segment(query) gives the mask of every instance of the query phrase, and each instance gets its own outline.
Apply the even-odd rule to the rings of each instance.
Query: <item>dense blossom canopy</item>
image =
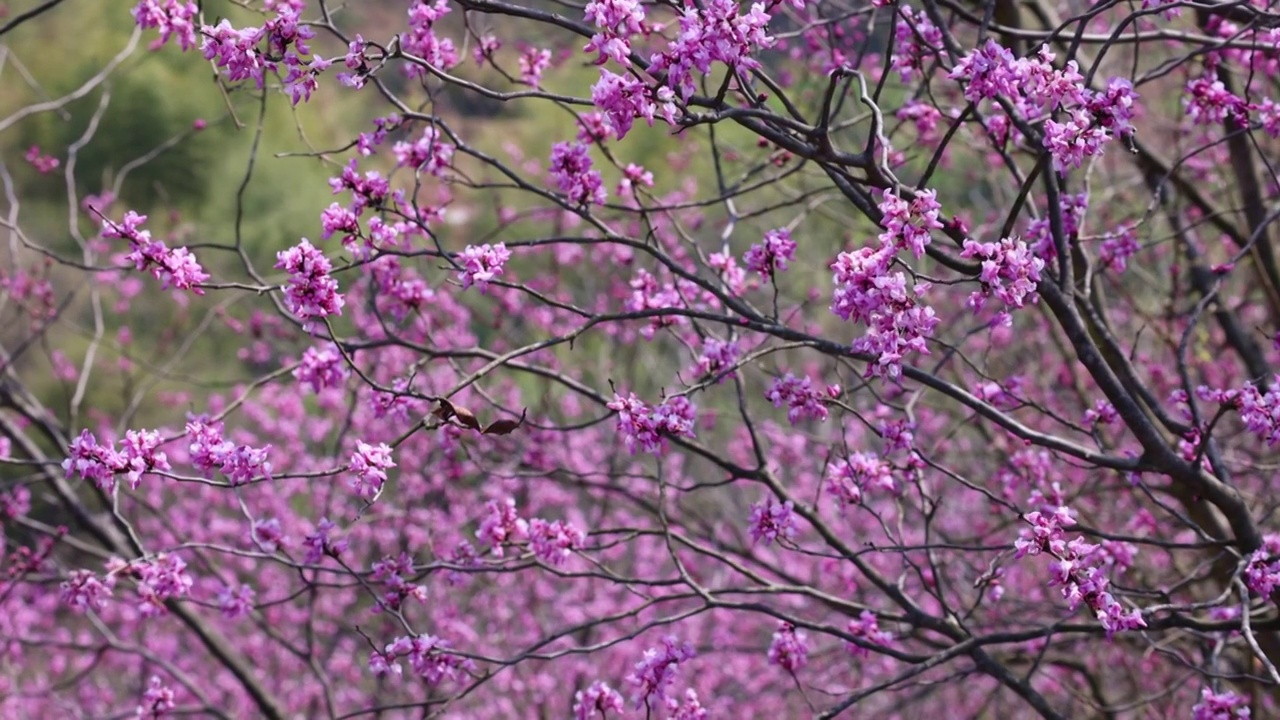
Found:
[[[77,171],[98,117],[68,146],[18,144],[0,167],[6,252],[0,275],[0,499],[5,575],[0,611],[0,717],[90,717],[823,718],[1185,717],[1220,720],[1280,716],[1280,542],[1274,450],[1280,439],[1280,265],[1276,261],[1280,134],[1280,11],[1266,0],[1118,3],[915,0],[593,0],[583,5],[514,0],[405,0],[394,4],[399,27],[360,21],[353,2],[140,0],[121,54],[66,96],[2,111],[0,137],[91,94],[107,105],[130,55],[202,60],[206,79],[184,89],[227,103],[222,120],[199,118],[137,159],[122,149],[114,184]],[[156,191],[152,207],[121,199],[124,177],[217,123],[254,137],[241,186],[209,189],[232,209],[222,223],[191,224]],[[248,240],[252,177],[272,163],[321,163],[331,192],[301,235]],[[334,147],[317,147],[304,129],[309,111],[354,97],[369,119]],[[21,174],[35,185],[63,176],[62,229],[31,219]],[[277,105],[294,118],[305,152],[266,153],[258,139]],[[0,42],[43,23],[56,38],[56,2],[0,25]]]

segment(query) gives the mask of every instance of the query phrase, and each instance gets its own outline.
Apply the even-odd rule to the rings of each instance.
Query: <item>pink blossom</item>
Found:
[[[195,2],[179,0],[141,0],[131,11],[139,28],[160,29],[160,38],[151,48],[155,50],[176,36],[180,47],[184,52],[192,49],[196,46],[197,36],[194,22],[198,13],[198,8]]]
[[[352,474],[350,485],[363,500],[370,501],[379,495],[387,478],[387,470],[397,466],[391,456],[392,449],[383,442],[375,446],[358,440],[356,449],[351,458],[349,469]]]
[[[485,244],[480,246],[468,245],[460,256],[460,263],[464,268],[458,275],[464,289],[475,285],[481,292],[485,291],[490,283],[504,273],[506,262],[511,258],[511,253],[502,242],[494,245]]]
[[[600,174],[594,170],[586,146],[579,143],[555,143],[551,157],[550,174],[560,191],[568,196],[569,201],[576,205],[603,204],[607,197]]]
[[[278,253],[275,267],[289,273],[289,282],[284,288],[284,304],[297,318],[305,323],[331,316],[340,316],[345,303],[343,295],[337,292],[338,284],[331,276],[332,265],[328,259],[304,237],[299,244],[287,250]]]
[[[791,623],[783,622],[774,634],[767,654],[769,663],[780,667],[793,674],[803,668],[808,662],[808,651],[806,634],[796,629]]]
[[[790,231],[784,228],[767,231],[764,236],[763,242],[752,246],[743,257],[746,268],[770,279],[777,272],[785,271],[788,266],[787,262],[794,260],[794,255],[796,248],[796,243],[792,241]]]
[[[791,540],[799,532],[794,511],[794,503],[790,501],[776,503],[772,497],[767,497],[763,500],[752,504],[748,531],[755,542],[763,540],[766,546],[776,541]]]
[[[666,693],[674,682],[679,666],[695,657],[695,652],[691,644],[680,642],[675,636],[669,636],[664,639],[661,647],[646,650],[642,659],[635,664],[632,673],[627,676],[626,681],[635,687],[632,698],[635,709],[651,707],[653,702],[661,702],[667,697]]]

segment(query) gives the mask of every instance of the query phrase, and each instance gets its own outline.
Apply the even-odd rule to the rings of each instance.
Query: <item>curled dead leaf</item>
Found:
[[[509,434],[522,425],[526,419],[527,411],[527,407],[522,413],[518,420],[507,418],[502,418],[493,422],[482,431],[484,435],[505,435]]]

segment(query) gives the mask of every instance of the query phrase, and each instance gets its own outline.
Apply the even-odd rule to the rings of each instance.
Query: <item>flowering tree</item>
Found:
[[[1270,449],[1280,442],[1280,270],[1275,253],[1280,125],[1280,13],[1258,2],[845,1],[532,3],[513,0],[411,0],[400,27],[362,27],[339,2],[291,0],[224,4],[142,0],[120,55],[67,94],[8,112],[2,133],[98,92],[103,101],[142,37],[157,54],[201,53],[217,78],[188,90],[227,97],[227,123],[260,135],[268,108],[288,104],[302,118],[320,94],[358,94],[378,117],[343,144],[306,153],[330,169],[333,199],[308,238],[269,239],[269,258],[256,257],[242,229],[248,179],[277,158],[252,149],[240,188],[211,188],[236,204],[227,224],[192,228],[120,199],[120,179],[85,196],[76,161],[95,140],[95,123],[67,147],[24,147],[4,164],[0,445],[6,577],[0,590],[4,717],[549,717],[600,718],[881,717],[1270,717],[1280,712],[1280,545]],[[555,121],[555,135],[516,145],[465,115],[460,97]],[[16,169],[65,178],[67,218],[58,229],[31,226]],[[0,35],[58,22],[52,1],[10,16]],[[235,378],[222,386],[186,374],[202,352]],[[204,119],[131,164],[143,166],[205,127]],[[91,403],[96,387],[118,388],[118,400]]]

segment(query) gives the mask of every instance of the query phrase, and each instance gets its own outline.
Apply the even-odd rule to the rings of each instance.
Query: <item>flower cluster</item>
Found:
[[[1008,98],[1025,121],[1035,122],[1045,118],[1044,145],[1051,153],[1055,169],[1061,172],[1081,166],[1085,159],[1101,154],[1103,148],[1113,137],[1131,134],[1137,96],[1129,82],[1122,78],[1113,78],[1102,92],[1086,89],[1075,61],[1070,61],[1060,70],[1053,65],[1054,56],[1046,46],[1030,57],[1016,59],[1011,51],[989,38],[984,45],[966,55],[949,74],[949,78],[965,82],[965,98],[975,103],[999,97]],[[1049,117],[1058,111],[1066,112],[1066,121],[1060,121]]]
[[[872,355],[877,360],[869,364],[867,375],[895,378],[900,374],[902,358],[909,352],[928,354],[926,342],[939,322],[932,308],[920,303],[919,298],[930,288],[928,283],[918,283],[910,290],[905,273],[891,269],[900,250],[909,248],[916,257],[922,256],[930,240],[930,230],[943,228],[939,218],[939,206],[932,191],[921,191],[910,204],[887,189],[880,204],[885,230],[879,237],[879,248],[867,246],[852,252],[841,252],[832,266],[836,287],[831,308],[834,313],[846,320],[865,323],[868,327],[865,335],[854,341],[854,350]]]
[[[897,70],[903,82],[909,82],[916,73],[923,73],[923,66],[926,58],[936,53],[937,49],[942,47],[943,34],[922,11],[918,13],[904,3],[898,10],[899,18],[895,25],[894,52],[891,58],[891,68]]]
[[[494,245],[486,244],[478,246],[468,244],[459,258],[463,269],[458,275],[464,289],[469,288],[474,284],[482,293],[486,290],[489,283],[504,272],[505,265],[512,255],[503,242]]]
[[[106,603],[106,598],[111,596],[115,580],[114,576],[108,575],[105,582],[99,580],[94,573],[88,570],[73,570],[68,575],[68,579],[60,584],[60,601],[80,613],[102,610]]]
[[[766,31],[771,18],[763,3],[752,3],[747,14],[742,14],[740,4],[733,0],[712,0],[699,6],[685,5],[679,21],[680,31],[664,52],[654,54],[650,60],[649,72],[655,74],[666,72],[668,85],[686,100],[697,90],[697,79],[693,73],[695,69],[704,75],[709,74],[713,63],[718,62],[732,69],[746,71],[760,68],[760,63],[751,56],[754,50],[772,47],[775,41]]]
[[[788,267],[787,263],[793,259],[797,245],[791,238],[790,231],[784,228],[766,231],[762,243],[752,245],[744,256],[744,262],[748,270],[754,271],[767,278],[771,278],[778,272],[785,271]]]
[[[661,647],[646,650],[642,659],[636,663],[632,672],[626,677],[626,681],[635,687],[632,697],[635,708],[639,709],[650,705],[653,701],[662,702],[666,697],[667,692],[674,680],[680,664],[687,662],[695,657],[695,652],[691,644],[681,642],[673,636],[665,637]]]
[[[712,337],[707,337],[703,344],[702,352],[698,357],[693,373],[696,378],[708,378],[724,372],[717,382],[721,382],[725,379],[733,376],[732,368],[737,361],[740,351],[736,342],[730,341],[725,341]]]
[[[437,177],[442,176],[451,163],[455,150],[454,146],[444,141],[443,134],[435,126],[428,126],[424,128],[422,136],[413,142],[399,141],[391,148],[399,166],[412,168]]]
[[[623,171],[623,175],[618,184],[616,192],[623,197],[635,195],[638,187],[653,187],[654,183],[653,174],[642,166],[629,162]]]
[[[626,67],[631,65],[630,57],[631,49],[629,39],[633,36],[645,32],[645,15],[641,3],[635,0],[592,0],[584,7],[586,17],[598,30],[584,48],[584,52],[595,52],[599,54],[596,64],[604,64],[609,58]]]
[[[407,659],[412,671],[430,685],[438,685],[446,680],[455,681],[460,679],[464,673],[475,666],[472,661],[451,651],[452,643],[447,640],[431,635],[401,636],[385,646],[384,652],[373,652],[370,661],[370,668],[375,675],[402,674],[400,660]]]
[[[1044,553],[1055,558],[1051,565],[1052,584],[1062,586],[1062,594],[1073,612],[1082,603],[1090,607],[1109,637],[1117,632],[1147,627],[1140,609],[1126,610],[1107,590],[1109,583],[1101,568],[1090,563],[1097,561],[1098,546],[1087,543],[1082,537],[1066,541],[1064,528],[1076,524],[1068,508],[1060,505],[1053,513],[1034,511],[1024,516],[1030,528],[1022,530],[1015,544],[1017,558]]]
[[[900,490],[891,465],[873,452],[853,452],[848,458],[834,461],[830,466],[827,477],[827,489],[836,499],[842,512],[849,506],[861,504],[864,490],[871,489],[896,493]]]
[[[247,616],[253,611],[255,592],[251,586],[242,584],[236,587],[226,586],[220,591],[217,599],[219,608],[223,616],[228,619],[234,619]]]
[[[1196,125],[1223,124],[1229,120],[1243,123],[1247,119],[1249,105],[1245,100],[1227,90],[1221,80],[1203,76],[1187,81],[1183,103],[1188,116]]]
[[[767,653],[769,664],[777,665],[791,673],[795,673],[804,667],[808,661],[808,651],[806,634],[798,631],[792,623],[782,622],[778,630],[773,634],[772,641]]]
[[[562,520],[549,521],[539,518],[534,518],[528,522],[528,534],[530,547],[537,559],[547,564],[555,566],[562,565],[570,556],[573,550],[581,548],[586,539],[586,534],[580,529]]]
[[[571,203],[578,205],[603,204],[607,196],[600,173],[594,169],[586,146],[580,143],[561,143],[553,145],[549,171],[559,190],[566,195]]]
[[[387,589],[383,594],[377,610],[385,608],[395,611],[400,609],[407,598],[420,602],[425,602],[427,598],[427,586],[413,583],[409,579],[415,571],[412,559],[407,553],[401,553],[395,558],[385,558],[373,564],[372,580],[384,584]]]
[[[352,455],[349,467],[352,476],[350,484],[360,498],[370,502],[379,495],[387,478],[387,470],[396,466],[391,456],[391,448],[384,443],[374,446],[359,440],[356,449]]]
[[[24,155],[24,159],[34,167],[40,174],[49,174],[58,168],[60,164],[60,160],[52,155],[43,155],[38,145],[32,145]]]
[[[105,222],[101,233],[103,238],[125,239],[131,243],[132,251],[125,257],[139,270],[149,270],[156,279],[161,280],[163,289],[173,288],[191,291],[199,296],[205,293],[198,285],[210,278],[187,248],[169,249],[163,241],[153,240],[150,231],[139,229],[148,217],[129,210],[120,223]]]
[[[501,502],[492,499],[485,504],[486,514],[476,533],[477,538],[490,544],[493,556],[504,557],[504,547],[525,542],[529,540],[529,522],[519,517],[513,497]]]
[[[439,37],[435,31],[435,27],[451,10],[447,0],[415,0],[408,12],[409,32],[400,34],[400,42],[405,52],[438,69],[448,70],[459,64],[460,60],[456,47],[451,39]],[[405,74],[413,79],[428,76],[428,68],[417,62],[410,62],[403,65]]]
[[[602,681],[595,681],[584,691],[579,691],[575,693],[573,706],[574,720],[595,720],[608,717],[610,713],[616,713],[620,715],[625,711],[625,704],[621,694]]]
[[[606,407],[618,413],[616,426],[630,452],[634,455],[637,451],[656,452],[664,449],[668,437],[693,437],[697,408],[684,395],[668,399],[656,406],[649,406],[631,392],[626,397],[616,394]]]
[[[789,500],[778,504],[772,496],[768,496],[762,500],[751,505],[748,526],[749,534],[755,542],[763,541],[767,546],[776,541],[791,540],[798,534],[798,526],[793,502]]]
[[[141,559],[127,562],[119,558],[112,558],[106,565],[109,576],[127,577],[134,579],[138,602],[138,610],[143,617],[156,617],[167,613],[165,605],[168,600],[187,596],[193,586],[194,580],[186,571],[186,563],[175,554],[160,553],[149,559]]]
[[[158,470],[171,470],[166,454],[158,450],[162,440],[157,431],[127,431],[119,450],[98,443],[97,438],[86,428],[71,444],[68,458],[63,461],[62,466],[68,479],[74,474],[108,492],[114,490],[117,476],[123,477],[132,489],[137,489],[143,474]]]
[[[179,45],[184,52],[195,48],[197,40],[195,20],[199,11],[196,3],[189,0],[142,0],[130,11],[138,27],[146,29],[159,29],[160,37],[152,46],[153,50],[165,44],[173,37],[177,37]]]
[[[140,703],[136,709],[136,720],[157,720],[169,714],[176,706],[176,695],[173,689],[165,685],[160,677],[153,675],[150,679],[147,688],[144,692]]]
[[[260,475],[270,480],[272,467],[267,458],[271,445],[255,448],[246,445],[238,445],[224,438],[221,424],[197,419],[187,423],[186,434],[191,440],[189,448],[191,463],[207,474],[216,468],[230,479],[232,484],[248,483]]]
[[[1278,378],[1264,395],[1254,384],[1247,384],[1236,394],[1222,397],[1223,401],[1234,401],[1247,428],[1261,439],[1271,448],[1280,442],[1280,378]]]
[[[314,75],[325,68],[329,62],[315,58],[309,63],[300,56],[312,54],[306,42],[315,37],[314,30],[300,22],[300,10],[289,5],[281,5],[276,10],[277,14],[262,26],[237,29],[224,17],[217,26],[205,26],[201,28],[203,56],[225,72],[232,83],[252,78],[260,89],[264,86],[266,73],[275,73],[283,63],[288,69],[285,80],[296,104],[302,95],[307,95],[314,86]]]
[[[303,562],[309,565],[318,564],[324,556],[338,558],[349,549],[349,542],[345,539],[335,539],[333,535],[338,526],[327,518],[322,518],[313,532],[304,537],[303,545],[306,549]]]
[[[882,646],[887,646],[893,642],[894,636],[890,633],[880,629],[877,616],[869,610],[863,610],[857,619],[850,621],[846,629],[849,634],[863,643]],[[867,657],[871,651],[860,643],[848,642],[844,645],[848,652],[855,657]]]
[[[308,385],[314,392],[319,393],[323,389],[340,387],[348,376],[349,371],[344,361],[342,354],[336,346],[331,344],[322,349],[313,346],[306,349],[298,365],[292,372],[292,376],[301,383]]]
[[[541,49],[533,47],[525,47],[518,60],[521,82],[535,88],[540,88],[542,75],[551,63],[551,50]]]
[[[1192,720],[1249,720],[1252,716],[1249,697],[1241,695],[1233,691],[1225,691],[1221,693],[1216,693],[1209,688],[1202,688],[1200,702],[1192,707]]]
[[[825,393],[814,388],[811,377],[798,378],[788,371],[785,376],[775,379],[772,385],[765,393],[765,398],[771,401],[775,407],[788,406],[788,421],[793,425],[804,420],[825,421],[828,416]]]
[[[1264,537],[1262,546],[1251,554],[1244,573],[1244,579],[1247,586],[1253,593],[1262,598],[1270,598],[1280,586],[1280,535],[1269,534]]]
[[[382,207],[390,194],[389,181],[376,171],[367,171],[362,175],[357,172],[358,162],[353,157],[344,168],[339,177],[330,178],[328,182],[333,193],[337,194],[347,190],[352,193],[352,209],[358,217],[367,208],[376,209]]]
[[[977,258],[981,260],[981,271],[979,277],[983,290],[971,294],[967,304],[976,312],[984,305],[987,298],[993,294],[1011,308],[1022,308],[1027,297],[1033,294],[1040,279],[1040,273],[1045,264],[1043,260],[1033,254],[1022,239],[1005,238],[996,243],[980,243],[969,239],[965,239],[961,256],[967,258]]]
[[[310,325],[314,320],[341,314],[346,300],[338,291],[338,282],[329,275],[333,267],[327,257],[304,237],[299,244],[277,254],[275,268],[283,270],[290,275],[288,283],[284,288],[284,299],[286,308],[305,324]]]
[[[677,115],[674,92],[668,87],[663,86],[656,89],[632,75],[619,75],[602,68],[599,79],[591,88],[592,103],[601,111],[610,131],[620,140],[629,132],[636,118],[644,119],[649,126],[653,125],[656,117],[660,115],[670,124],[675,124]],[[587,133],[589,140],[603,140],[602,132],[607,129],[602,127],[595,131]],[[580,140],[585,140],[580,132]]]

